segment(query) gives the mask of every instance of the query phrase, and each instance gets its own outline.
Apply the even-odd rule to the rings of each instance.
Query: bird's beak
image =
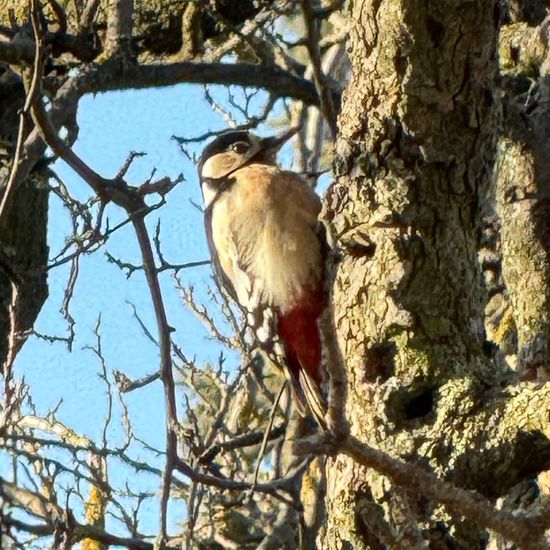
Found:
[[[261,138],[260,143],[261,150],[268,154],[272,154],[277,153],[284,143],[285,143],[299,131],[299,127],[294,127],[279,134],[271,137]]]

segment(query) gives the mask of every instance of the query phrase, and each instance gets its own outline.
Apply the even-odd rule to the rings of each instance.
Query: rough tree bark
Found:
[[[550,66],[548,35],[549,20],[540,14],[529,12],[525,18],[532,26],[523,21],[513,21],[504,27],[501,37],[499,51],[502,80],[505,93],[502,132],[499,139],[495,182],[496,206],[498,212],[502,246],[502,274],[509,298],[514,328],[517,334],[517,367],[525,378],[547,379],[550,362],[550,246],[548,220],[550,204],[550,162],[549,83],[548,70]]]
[[[20,278],[18,306],[16,316],[18,331],[25,331],[31,328],[47,296],[47,277],[43,268],[48,262],[48,249],[46,240],[48,195],[47,188],[47,178],[37,169],[18,187],[13,197],[12,205],[0,229],[0,263],[9,267]],[[18,134],[19,122],[18,111],[24,106],[25,94],[21,80],[6,66],[0,63],[0,88],[3,92],[0,96],[0,149],[6,147],[4,154],[0,154],[0,202],[11,170],[11,158]],[[10,277],[0,268],[0,365],[6,358],[8,335],[10,329],[9,312],[12,290]]]
[[[549,388],[519,383],[505,386],[505,374],[491,356],[485,340],[484,313],[487,297],[478,258],[482,198],[492,189],[500,121],[500,96],[497,86],[497,45],[500,17],[497,2],[470,1],[386,0],[351,3],[349,53],[353,69],[340,114],[336,165],[338,180],[327,200],[331,222],[344,254],[334,284],[335,321],[348,375],[346,413],[353,436],[391,454],[423,465],[445,478],[495,499],[528,474],[545,467],[550,451],[548,436]],[[392,485],[387,478],[357,466],[349,458],[339,457],[327,461],[327,522],[319,538],[320,547],[333,550],[343,548],[422,547],[422,535],[435,547],[482,548],[488,535],[468,520],[449,517],[444,510]],[[525,453],[527,443],[533,452]]]

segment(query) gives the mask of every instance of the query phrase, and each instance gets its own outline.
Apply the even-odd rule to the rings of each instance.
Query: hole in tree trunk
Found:
[[[433,389],[430,388],[419,395],[409,400],[404,407],[404,415],[407,420],[412,420],[418,418],[424,417],[432,411],[434,402]]]
[[[369,382],[383,382],[393,375],[395,370],[394,363],[394,359],[396,352],[396,347],[394,343],[383,343],[379,344],[375,344],[369,349],[365,358],[365,380]]]
[[[389,419],[396,424],[397,429],[405,429],[409,428],[412,421],[419,422],[428,422],[432,418],[431,414],[434,407],[434,388],[424,386],[423,388],[407,389],[404,388],[393,392],[387,400],[386,413]]]

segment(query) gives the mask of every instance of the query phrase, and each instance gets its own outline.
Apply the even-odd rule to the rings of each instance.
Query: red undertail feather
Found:
[[[278,332],[285,349],[287,364],[292,378],[293,390],[300,412],[304,413],[306,403],[314,417],[323,425],[326,411],[326,402],[321,389],[322,379],[322,347],[318,321],[325,307],[326,301],[324,293],[316,291],[307,293],[291,310],[278,313]]]

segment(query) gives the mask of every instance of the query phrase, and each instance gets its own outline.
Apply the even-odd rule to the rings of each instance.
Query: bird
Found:
[[[203,151],[198,164],[199,177],[204,203],[205,231],[215,273],[222,286],[233,300],[239,304],[255,334],[260,348],[281,366],[289,380],[297,409],[305,417],[309,411],[322,427],[327,407],[322,385],[325,380],[322,341],[319,323],[328,302],[325,271],[327,248],[324,226],[319,220],[321,201],[309,184],[298,174],[281,168],[277,163],[277,155],[280,149],[299,129],[292,128],[274,136],[260,137],[246,130],[228,130],[217,136]]]

